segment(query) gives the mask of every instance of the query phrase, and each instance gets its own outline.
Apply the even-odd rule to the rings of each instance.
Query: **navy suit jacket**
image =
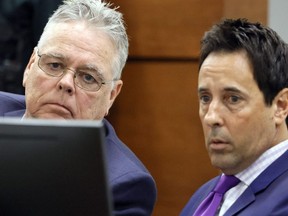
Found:
[[[103,121],[106,131],[106,151],[109,184],[112,191],[112,195],[114,204],[114,208],[113,212],[115,216],[129,215],[130,216],[146,216],[151,215],[156,199],[156,187],[155,182],[150,174],[144,166],[131,150],[123,143],[119,139],[110,123],[104,119]],[[23,117],[25,110],[25,100],[24,96],[15,94],[2,92],[0,90],[0,116],[9,117]]]
[[[288,216],[288,149],[282,156],[275,161],[258,176],[244,192],[236,201],[227,211],[224,216],[240,215],[238,216],[277,216]],[[196,209],[202,201],[215,186],[219,180],[220,175],[205,184],[193,195],[183,210],[180,216],[192,216]]]

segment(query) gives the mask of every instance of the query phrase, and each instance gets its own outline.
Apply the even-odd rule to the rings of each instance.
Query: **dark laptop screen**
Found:
[[[92,215],[98,215],[102,216],[111,215],[111,207],[110,194],[107,183],[105,155],[104,152],[104,130],[102,122],[98,121],[79,121],[73,120],[69,121],[55,120],[30,120],[0,119],[0,215],[42,215],[40,216],[49,215],[75,215],[79,216]]]

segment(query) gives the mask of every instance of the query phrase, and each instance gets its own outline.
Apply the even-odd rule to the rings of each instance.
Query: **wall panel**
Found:
[[[267,0],[224,0],[224,17],[234,18],[238,18],[243,17],[241,18],[246,18],[254,22],[260,22],[264,24],[267,24],[267,12],[268,12],[267,8],[267,4],[268,4]]]
[[[142,160],[155,178],[158,188],[158,200],[154,215],[178,215],[180,211],[196,188],[208,179],[216,174],[217,171],[211,167],[204,145],[203,136],[198,113],[197,84],[197,63],[189,62],[141,62],[129,62],[126,67],[123,76],[124,86],[118,100],[114,105],[109,116],[118,133],[121,138]]]
[[[116,5],[121,5],[119,10],[123,12],[128,25],[128,32],[130,36],[131,47],[130,52],[131,56],[146,57],[197,57],[199,50],[199,39],[202,35],[204,30],[208,29],[214,22],[220,18],[222,14],[223,4],[222,0],[153,0],[135,0],[131,1],[113,0]]]

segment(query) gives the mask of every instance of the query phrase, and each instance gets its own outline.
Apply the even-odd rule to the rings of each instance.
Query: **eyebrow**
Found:
[[[99,69],[100,68],[93,64],[87,64],[85,65],[84,66],[84,67],[90,70],[91,70],[95,71],[98,77],[104,79],[103,72]],[[83,68],[82,66],[81,68]]]
[[[201,87],[199,88],[198,89],[198,93],[205,92],[209,90],[206,88]]]
[[[63,54],[55,53],[42,53],[39,55],[44,55],[55,58],[62,59],[67,59]]]
[[[232,87],[228,87],[224,88],[225,93],[226,92],[230,92],[241,93],[241,92],[238,88]],[[207,88],[202,87],[198,88],[198,93],[209,91],[209,89]]]
[[[232,87],[228,87],[224,88],[224,91],[229,92],[241,93],[241,92],[238,88]]]

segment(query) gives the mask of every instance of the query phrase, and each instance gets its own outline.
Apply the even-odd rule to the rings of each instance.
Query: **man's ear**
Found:
[[[276,109],[274,115],[275,123],[278,125],[282,123],[284,120],[284,123],[288,114],[288,88],[285,88],[279,92],[276,96],[274,100],[276,107]]]
[[[36,58],[37,48],[35,47],[31,56],[30,57],[29,61],[24,71],[23,79],[22,84],[24,88],[26,84],[26,81],[28,78],[31,67],[34,62],[35,62]]]
[[[109,108],[110,109],[114,102],[116,98],[119,94],[121,90],[123,85],[123,81],[121,80],[116,80],[118,81],[114,81],[114,86],[111,92],[110,93],[110,102],[107,112],[108,115]]]

